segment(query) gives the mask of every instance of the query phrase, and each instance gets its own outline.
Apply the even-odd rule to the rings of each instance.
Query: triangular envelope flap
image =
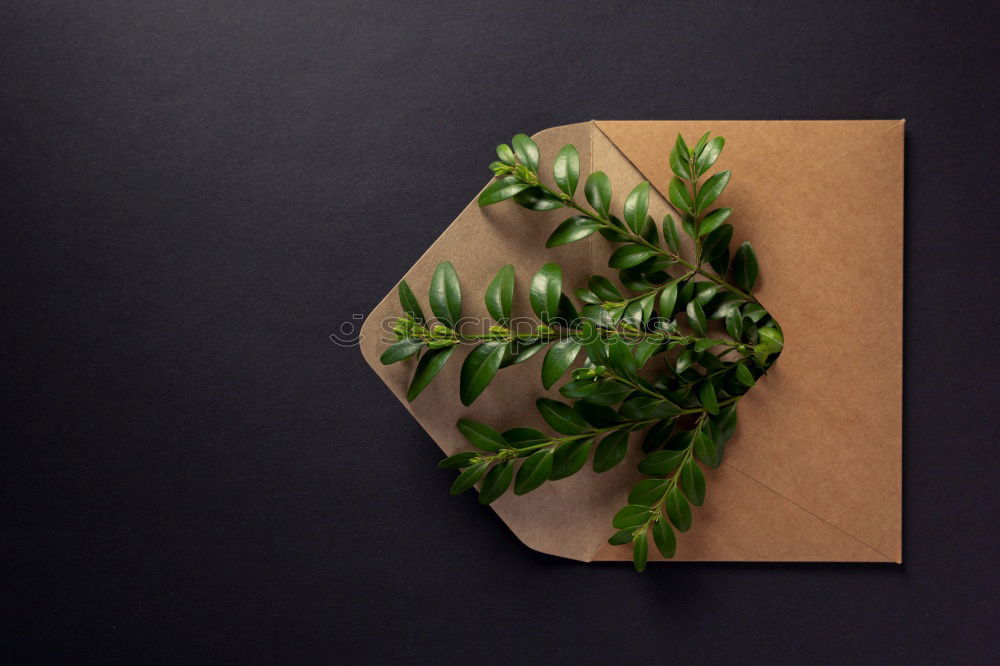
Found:
[[[727,448],[727,463],[803,509],[882,553],[888,559],[901,562],[902,239],[902,121],[731,121],[637,122],[597,121],[597,126],[661,193],[666,191],[670,176],[666,158],[678,132],[692,140],[708,129],[728,139],[719,167],[733,170],[732,182],[717,204],[734,208],[735,245],[751,239],[762,266],[758,296],[780,322],[787,340],[783,355],[769,376],[740,403],[739,445]]]

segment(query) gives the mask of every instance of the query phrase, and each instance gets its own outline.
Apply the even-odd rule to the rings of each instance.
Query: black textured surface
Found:
[[[186,2],[6,2],[0,24],[0,210],[3,233],[3,437],[4,652],[26,661],[424,662],[483,663],[733,663],[970,663],[996,661],[996,389],[985,372],[995,364],[997,123],[995,3],[711,3],[568,3],[564,10],[533,3]],[[438,450],[353,351],[336,348],[327,337],[343,322],[369,310],[487,179],[493,145],[516,132],[590,119],[750,118],[901,118],[907,118],[905,507],[904,566],[667,565],[637,576],[626,566],[576,564],[528,551],[472,496],[448,497],[452,473],[436,469]]]

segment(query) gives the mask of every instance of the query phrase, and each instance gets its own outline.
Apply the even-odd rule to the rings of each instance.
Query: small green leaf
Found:
[[[380,361],[383,365],[389,365],[410,357],[424,346],[424,342],[418,340],[407,338],[398,341],[392,345],[381,354]]]
[[[663,233],[664,239],[668,247],[675,255],[679,253],[680,244],[679,237],[675,222],[671,214],[667,214],[663,220]]]
[[[711,381],[705,380],[699,384],[697,391],[699,402],[710,414],[719,414],[719,407],[715,390]]]
[[[610,209],[612,192],[610,180],[604,172],[598,171],[591,173],[585,184],[585,194],[588,201],[594,209],[604,216],[608,215]]]
[[[540,187],[533,186],[518,193],[513,197],[515,202],[519,205],[529,210],[536,211],[547,211],[565,207],[563,202]]]
[[[609,259],[608,264],[610,267],[623,269],[639,265],[657,253],[653,250],[643,245],[633,244],[631,245],[626,245],[616,250]]]
[[[675,141],[675,145],[674,149],[679,157],[686,162],[690,159],[690,151],[682,135],[678,134]]]
[[[590,278],[588,282],[588,286],[593,293],[605,301],[613,302],[622,300],[622,295],[612,282],[605,277],[595,275]]]
[[[609,406],[621,403],[634,389],[627,385],[613,381],[606,381],[601,383],[599,390],[585,397],[584,401],[600,405]]]
[[[497,179],[485,188],[479,196],[477,201],[480,206],[488,206],[506,200],[531,187],[529,183],[522,182],[512,175],[507,175]]]
[[[508,264],[499,271],[488,286],[485,293],[485,301],[487,309],[492,317],[498,322],[505,322],[510,318],[515,282],[515,270],[513,265]]]
[[[697,355],[690,349],[684,349],[679,355],[676,363],[675,370],[678,374],[682,373],[694,364],[697,359]]]
[[[543,322],[547,322],[558,315],[562,286],[562,270],[556,263],[548,263],[543,265],[533,278],[530,287],[530,300],[532,308]]]
[[[475,485],[487,472],[491,464],[491,461],[483,461],[466,467],[457,477],[450,490],[451,495],[459,495]]]
[[[669,154],[669,162],[671,169],[678,177],[686,180],[690,180],[691,176],[688,166],[688,162],[686,160],[682,160],[678,155],[676,149],[672,149]]]
[[[726,328],[727,332],[734,340],[738,342],[742,340],[743,330],[743,318],[738,309],[732,309],[726,316]]]
[[[480,454],[473,451],[462,451],[446,458],[438,463],[438,467],[445,469],[463,468],[469,466],[475,458],[479,458]]]
[[[613,369],[621,376],[627,379],[635,380],[638,369],[638,365],[629,345],[620,338],[616,338],[609,346],[609,362]]]
[[[749,242],[745,242],[738,248],[733,261],[733,272],[736,285],[748,293],[752,290],[758,276],[759,269],[758,262],[753,249]]]
[[[589,236],[602,227],[602,223],[587,216],[578,215],[567,219],[555,229],[546,242],[546,247],[550,248],[566,244],[580,240]]]
[[[492,428],[482,423],[468,419],[461,419],[457,422],[457,426],[460,431],[473,446],[483,451],[494,453],[509,447],[509,444],[502,435]]]
[[[701,336],[707,335],[707,321],[702,307],[698,300],[694,299],[688,303],[686,310],[690,326]]]
[[[509,166],[514,166],[516,163],[515,155],[508,144],[502,144],[497,147],[496,151],[500,161]]]
[[[638,395],[627,400],[620,409],[621,414],[631,420],[662,419],[677,415],[681,410],[678,406],[665,398],[657,398],[645,395]]]
[[[398,292],[399,298],[404,313],[409,314],[417,323],[421,324],[425,323],[424,315],[418,301],[409,286],[404,279],[399,282]]]
[[[572,338],[565,338],[551,346],[544,359],[541,372],[542,382],[545,389],[551,388],[575,361],[582,347],[581,343]]]
[[[454,352],[455,346],[430,350],[423,355],[418,362],[415,373],[407,392],[407,401],[413,401],[427,386],[444,366],[447,361]]]
[[[739,363],[735,366],[734,377],[739,383],[749,388],[753,387],[755,384],[755,380],[752,373],[750,371],[743,363]]]
[[[717,137],[709,141],[705,145],[697,159],[696,164],[697,172],[699,176],[705,173],[717,160],[723,148],[725,141],[724,137]]]
[[[689,501],[696,506],[701,506],[704,501],[706,489],[706,484],[704,476],[697,464],[689,458],[682,466],[680,470],[680,483],[683,490]]]
[[[649,517],[651,509],[647,506],[635,505],[627,505],[617,512],[612,521],[613,528],[622,529],[634,529],[644,524]]]
[[[695,204],[698,212],[704,211],[709,206],[720,196],[730,181],[731,176],[731,172],[727,170],[718,173],[709,178],[699,190]]]
[[[648,210],[648,205],[649,183],[644,181],[638,185],[629,193],[624,204],[623,213],[626,222],[634,232],[640,233],[646,223]]]
[[[432,277],[429,292],[429,298],[431,309],[440,322],[450,328],[454,328],[461,317],[461,289],[457,273],[453,265],[449,262],[443,262],[438,264]]]
[[[682,212],[687,212],[691,210],[693,206],[691,195],[684,182],[675,176],[671,181],[668,190],[668,196],[672,204]]]
[[[719,462],[718,455],[718,449],[712,437],[702,429],[695,435],[694,448],[694,452],[698,459],[711,467],[717,466]]]
[[[549,344],[544,341],[520,341],[515,339],[508,344],[502,359],[500,367],[502,368],[521,363],[531,358]]]
[[[770,326],[759,328],[758,333],[759,344],[769,353],[775,353],[779,351],[783,348],[783,336],[779,330]]]
[[[549,476],[549,480],[557,480],[571,476],[580,470],[586,463],[593,440],[594,439],[579,439],[563,443],[556,448],[553,455],[553,467]]]
[[[595,324],[588,319],[584,319],[579,324],[579,333],[577,338],[586,348],[588,357],[596,365],[602,365],[607,363],[607,352],[603,341]]]
[[[725,222],[731,216],[733,208],[720,208],[713,211],[704,217],[701,222],[698,230],[699,236],[704,236],[715,230]]]
[[[677,283],[671,283],[662,289],[659,299],[659,316],[665,319],[671,319],[673,314],[678,294],[678,290]]]
[[[561,148],[555,159],[553,167],[554,179],[556,183],[563,192],[572,197],[577,187],[579,178],[580,164],[579,156],[575,146],[568,144]]]
[[[632,542],[633,538],[632,533],[633,530],[621,530],[612,535],[608,540],[609,545],[623,545]]]
[[[506,343],[501,341],[490,341],[475,347],[467,356],[461,369],[460,380],[460,398],[463,405],[470,406],[485,389],[497,373],[506,348]]]
[[[525,427],[517,427],[508,430],[501,434],[503,439],[515,448],[520,448],[549,441],[549,437],[536,429]]]
[[[647,534],[643,533],[635,536],[633,543],[633,561],[635,571],[641,573],[645,570],[647,564],[648,546]]]
[[[539,161],[539,151],[535,142],[525,134],[521,133],[514,136],[512,140],[512,146],[517,157],[524,165],[529,167],[532,171],[537,172]]]
[[[619,464],[626,456],[629,439],[629,434],[627,430],[617,430],[604,437],[596,448],[593,463],[594,472],[601,473],[610,470]]]
[[[676,538],[666,519],[662,517],[652,525],[652,533],[654,542],[661,554],[668,559],[674,556],[676,549]]]
[[[523,495],[540,486],[551,474],[553,463],[553,452],[551,448],[537,451],[528,456],[518,471],[514,486],[515,495]]]
[[[723,224],[706,236],[703,242],[702,249],[702,260],[710,262],[722,255],[728,250],[729,244],[733,234],[733,226],[729,224]]]
[[[622,417],[615,410],[608,406],[598,405],[581,400],[574,402],[573,407],[584,419],[589,425],[595,428],[605,428],[617,426],[623,421]]]
[[[592,379],[581,379],[579,380],[574,380],[560,387],[559,391],[561,395],[575,400],[584,398],[598,391],[601,387],[601,383]]]
[[[668,492],[666,499],[666,510],[671,522],[681,532],[685,532],[690,528],[692,519],[691,509],[680,488],[676,486]]]
[[[598,304],[602,302],[598,296],[588,289],[580,287],[574,290],[574,294],[579,301],[588,304]]]
[[[641,473],[648,476],[665,476],[671,473],[679,467],[687,455],[685,450],[678,451],[672,450],[655,451],[650,454],[640,463],[638,468]]]
[[[653,506],[660,501],[670,483],[670,479],[654,478],[652,479],[643,479],[636,484],[631,491],[628,497],[628,503],[634,505]]]
[[[507,460],[496,465],[486,474],[481,487],[478,500],[481,505],[488,505],[504,494],[510,486],[513,475],[513,461]]]
[[[557,432],[566,435],[576,435],[588,431],[588,426],[581,416],[569,406],[561,402],[545,398],[539,398],[536,402],[537,408],[544,420]]]

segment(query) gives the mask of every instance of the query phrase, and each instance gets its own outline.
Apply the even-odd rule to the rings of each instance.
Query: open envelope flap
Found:
[[[843,404],[828,403],[830,390],[839,395],[840,381],[868,377],[855,363],[878,358],[884,376],[885,362],[899,357],[898,337],[889,334],[871,355],[852,357],[852,341],[844,333],[813,331],[821,339],[812,345],[807,324],[829,313],[822,308],[855,307],[841,319],[855,331],[861,308],[872,308],[871,318],[884,322],[899,316],[891,292],[880,301],[869,301],[873,288],[859,290],[864,299],[847,301],[863,274],[879,279],[879,269],[862,265],[847,282],[833,268],[858,268],[851,258],[837,257],[865,234],[845,237],[810,229],[805,219],[829,220],[856,178],[840,183],[818,171],[816,188],[787,197],[787,203],[762,215],[766,202],[785,201],[777,190],[796,186],[773,172],[761,173],[761,163],[771,161],[776,144],[767,123],[584,123],[545,130],[535,136],[546,162],[567,142],[578,146],[583,174],[599,169],[606,171],[616,186],[614,207],[619,208],[629,189],[644,177],[663,188],[667,152],[677,131],[698,135],[708,127],[730,139],[722,160],[736,173],[723,202],[736,208],[737,242],[751,238],[762,261],[761,300],[774,312],[786,333],[787,347],[775,370],[741,402],[738,436],[727,449],[727,465],[707,472],[710,499],[696,512],[694,528],[678,540],[677,560],[888,561],[899,559],[899,381],[873,382],[886,392],[868,407],[856,392]],[[425,291],[437,262],[453,261],[463,283],[463,315],[485,316],[481,293],[502,264],[513,263],[518,272],[515,314],[528,314],[527,283],[541,264],[554,260],[564,266],[566,291],[592,272],[607,273],[608,244],[600,237],[546,251],[543,241],[567,212],[531,213],[509,202],[481,210],[473,201],[405,276],[426,308]],[[580,560],[629,559],[628,549],[607,547],[611,516],[621,507],[636,476],[637,451],[620,466],[600,476],[586,470],[573,477],[547,484],[522,498],[507,494],[491,506],[525,544],[540,551]],[[503,370],[472,407],[463,409],[458,399],[458,375],[464,351],[457,352],[443,372],[408,408],[447,455],[468,447],[454,426],[460,416],[486,421],[500,430],[517,425],[544,427],[534,408],[534,399],[545,394],[538,381],[539,358]],[[369,363],[402,402],[414,363],[381,366],[377,358],[389,341],[385,324],[400,312],[394,289],[369,316],[361,333],[361,351]],[[874,432],[887,435],[876,470],[871,469],[874,443],[866,449],[844,439]],[[798,271],[819,270],[819,283],[846,285],[839,300]],[[835,236],[818,257],[810,254],[812,234]],[[822,367],[832,358],[822,353],[834,338],[845,355],[832,357],[833,372]],[[663,198],[651,193],[651,213],[661,216],[668,208]],[[814,146],[806,140],[799,162],[816,160]],[[884,276],[888,290],[902,290],[899,274]],[[856,530],[870,520],[885,528],[873,535]],[[896,430],[871,410],[892,411]],[[902,244],[891,247],[879,244],[893,262]],[[901,223],[890,214],[886,224],[901,234]],[[840,137],[832,133],[820,138],[843,147]],[[776,215],[786,222],[780,229],[769,224]],[[817,506],[843,509],[825,515]],[[790,250],[801,244],[808,247],[797,255]],[[819,423],[803,429],[803,418]],[[644,152],[636,143],[657,147]],[[884,191],[893,199],[892,183]],[[633,132],[630,125],[650,127]],[[795,310],[805,302],[809,312]]]
[[[903,159],[903,120],[887,121],[774,121],[596,122],[597,127],[662,194],[671,176],[666,158],[678,132],[693,140],[709,129],[728,140],[718,167],[732,170],[733,178],[718,204],[733,207],[734,245],[750,239],[762,264],[758,297],[780,322],[787,345],[772,372],[740,402],[738,440],[727,451],[726,463],[794,505],[877,551],[859,559],[901,561]],[[601,169],[601,152],[595,150],[595,166]]]

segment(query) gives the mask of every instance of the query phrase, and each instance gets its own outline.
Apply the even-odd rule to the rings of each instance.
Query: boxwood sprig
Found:
[[[644,455],[637,468],[642,477],[632,489],[627,504],[612,518],[611,544],[630,545],[636,570],[645,569],[650,539],[665,558],[675,555],[676,531],[685,532],[692,524],[692,506],[701,506],[707,493],[703,467],[715,467],[722,463],[726,444],[735,432],[737,403],[772,367],[785,345],[780,326],[753,295],[760,267],[749,242],[730,253],[732,208],[712,207],[732,178],[729,170],[707,175],[720,156],[725,140],[705,133],[691,149],[679,135],[666,160],[672,173],[667,198],[680,223],[669,213],[658,226],[648,213],[649,183],[640,183],[627,195],[620,218],[611,213],[611,183],[603,172],[590,173],[583,187],[587,205],[574,198],[581,179],[576,148],[564,145],[553,162],[553,178],[559,190],[547,187],[539,177],[540,154],[534,142],[522,133],[497,148],[499,160],[490,165],[497,178],[478,197],[484,207],[510,199],[531,211],[571,208],[576,212],[553,231],[546,245],[552,247],[586,238],[596,232],[621,245],[610,255],[609,266],[618,270],[618,284],[596,274],[573,291],[579,308],[563,293],[562,270],[548,263],[531,279],[530,302],[538,321],[526,330],[510,327],[515,269],[506,265],[486,288],[485,303],[495,323],[484,332],[468,333],[461,328],[461,290],[455,270],[448,262],[437,266],[427,294],[436,323],[428,323],[409,285],[402,281],[398,290],[403,311],[394,328],[397,340],[382,356],[385,363],[418,358],[408,395],[412,400],[440,370],[459,344],[474,345],[461,368],[460,395],[466,405],[479,395],[501,367],[524,361],[548,347],[541,369],[543,388],[553,387],[568,371],[572,377],[558,389],[567,402],[540,397],[535,406],[555,435],[522,426],[500,432],[483,423],[462,419],[457,426],[474,449],[447,457],[440,466],[461,470],[451,490],[456,495],[481,482],[479,502],[489,505],[512,487],[518,496],[578,472],[590,458],[596,474],[614,468],[626,458],[631,438]],[[678,229],[692,238],[694,258],[683,257]]]

